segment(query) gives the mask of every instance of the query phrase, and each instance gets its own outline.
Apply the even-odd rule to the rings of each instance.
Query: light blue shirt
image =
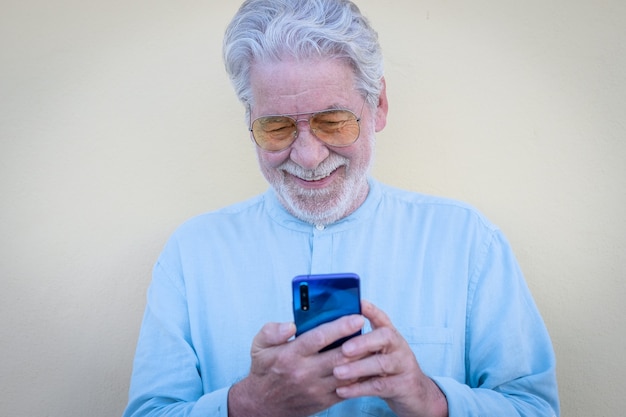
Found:
[[[227,396],[230,386],[248,374],[252,339],[265,323],[292,321],[291,279],[296,275],[313,273],[354,272],[361,276],[362,296],[384,310],[411,346],[423,371],[437,383],[447,397],[450,417],[559,416],[554,354],[549,336],[509,245],[500,231],[472,208],[459,202],[398,190],[370,180],[370,192],[364,204],[350,216],[324,228],[304,223],[285,212],[272,190],[245,202],[193,218],[181,226],[172,236],[155,266],[136,353],[128,407],[124,416],[227,416]],[[316,415],[323,416],[394,416],[383,400],[374,397],[348,400]]]

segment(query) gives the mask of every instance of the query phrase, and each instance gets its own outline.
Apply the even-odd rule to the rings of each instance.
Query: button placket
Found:
[[[322,226],[321,230],[317,225],[313,231],[313,235],[311,248],[312,252],[311,261],[311,273],[327,273],[336,272],[332,270],[333,262],[333,244],[332,233],[329,233],[326,227]]]

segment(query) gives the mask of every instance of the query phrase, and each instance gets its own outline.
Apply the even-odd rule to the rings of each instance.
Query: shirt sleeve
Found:
[[[227,403],[229,387],[219,387],[209,392],[205,390],[199,370],[199,362],[192,343],[185,289],[181,278],[176,276],[176,268],[169,268],[160,260],[155,266],[152,281],[148,290],[147,303],[137,346],[129,395],[129,401],[123,417],[143,417],[160,415],[194,417],[228,417]]]
[[[499,231],[494,231],[490,240],[479,257],[479,261],[470,279],[468,298],[466,336],[466,380],[464,384],[447,377],[432,378],[447,396],[450,417],[538,416],[553,417],[560,415],[553,348],[544,324],[508,243]]]

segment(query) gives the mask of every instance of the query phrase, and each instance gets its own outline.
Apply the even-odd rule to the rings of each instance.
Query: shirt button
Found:
[[[319,225],[315,225],[315,228],[319,231],[321,231],[325,229],[325,226],[321,224],[317,224]]]

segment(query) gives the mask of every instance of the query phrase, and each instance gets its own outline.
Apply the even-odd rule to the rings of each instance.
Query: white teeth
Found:
[[[285,169],[286,172],[294,176],[306,181],[318,181],[330,176],[337,168],[335,166],[334,168],[324,173],[319,173],[297,169]]]
[[[310,178],[301,178],[307,181],[317,181],[327,177],[330,176],[331,173],[327,173],[327,174],[315,176]]]

